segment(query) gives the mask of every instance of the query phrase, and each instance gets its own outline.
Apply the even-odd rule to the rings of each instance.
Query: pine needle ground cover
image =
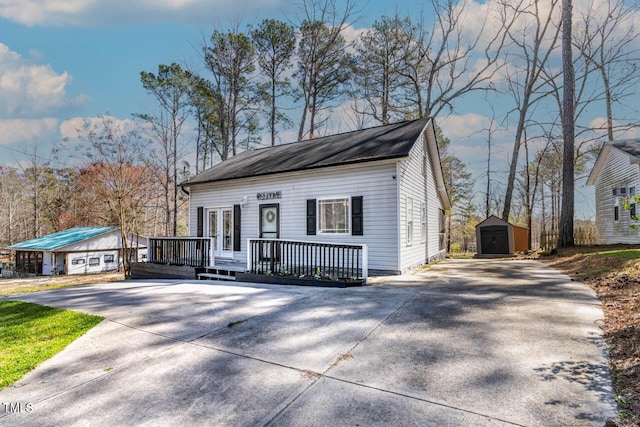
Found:
[[[102,321],[101,317],[67,310],[48,307],[36,304],[17,301],[0,301],[0,389],[13,384],[41,363],[59,352],[77,338]]]

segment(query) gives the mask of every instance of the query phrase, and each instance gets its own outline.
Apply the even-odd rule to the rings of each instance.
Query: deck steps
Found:
[[[213,280],[236,281],[236,272],[243,272],[246,268],[244,264],[229,262],[221,262],[213,265],[198,269],[197,274],[197,278],[200,280]]]
[[[210,273],[204,272],[206,273],[200,273],[197,275],[199,280],[206,280],[210,279],[219,280],[231,280],[235,281],[236,280],[235,275],[225,274]]]

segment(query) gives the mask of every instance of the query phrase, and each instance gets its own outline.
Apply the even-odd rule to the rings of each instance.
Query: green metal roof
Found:
[[[101,234],[109,232],[120,228],[116,226],[94,226],[92,227],[77,227],[55,233],[38,238],[25,241],[9,246],[8,249],[17,250],[33,250],[52,251],[65,246],[91,238]]]

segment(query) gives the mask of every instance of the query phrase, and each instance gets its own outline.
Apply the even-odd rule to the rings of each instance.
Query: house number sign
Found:
[[[257,193],[257,199],[260,200],[264,200],[281,199],[282,197],[282,192],[280,191],[277,191],[273,192],[265,192]]]

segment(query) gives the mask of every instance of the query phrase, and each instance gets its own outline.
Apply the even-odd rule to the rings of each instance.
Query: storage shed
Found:
[[[487,219],[476,225],[477,256],[511,255],[518,251],[523,251],[529,249],[527,238],[527,229],[522,227],[515,226],[491,214]]]

